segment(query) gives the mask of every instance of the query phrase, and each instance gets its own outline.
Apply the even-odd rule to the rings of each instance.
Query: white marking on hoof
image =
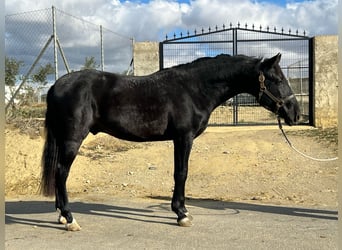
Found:
[[[178,220],[178,225],[184,227],[189,227],[193,225],[193,224],[189,218],[187,217],[182,218],[184,219]]]
[[[60,215],[58,219],[58,222],[61,224],[65,224],[63,225],[67,224],[67,221],[65,217],[61,215]]]
[[[57,211],[56,211],[58,215],[57,223],[58,222],[60,224],[65,224],[63,225],[67,224],[67,221],[65,217],[61,215],[61,213],[60,209],[57,208]]]
[[[77,223],[75,219],[73,219],[72,223],[67,223],[65,226],[67,231],[80,231],[81,229],[81,228],[78,223]]]
[[[189,212],[186,212],[185,215],[190,219],[188,220],[193,221],[193,219],[192,214],[191,216]]]

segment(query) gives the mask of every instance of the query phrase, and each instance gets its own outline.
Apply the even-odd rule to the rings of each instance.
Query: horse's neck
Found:
[[[238,94],[247,93],[255,95],[253,86],[250,85],[253,83],[251,75],[255,74],[251,68],[250,73],[249,73],[238,68],[234,71],[211,69],[210,70],[210,66],[207,70],[197,71],[203,80],[204,90],[211,105],[215,108],[222,103]],[[212,73],[216,70],[215,74]]]

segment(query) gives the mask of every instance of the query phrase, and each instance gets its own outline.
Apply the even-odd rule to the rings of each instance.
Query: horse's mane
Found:
[[[226,54],[221,54],[214,57],[202,57],[194,60],[194,61],[187,63],[181,64],[171,67],[173,69],[186,69],[199,66],[202,64],[206,64],[211,62],[224,63],[229,63],[233,61],[231,60],[239,60],[237,61],[243,60],[247,62],[245,63],[250,63],[257,64],[257,63],[262,61],[263,59],[264,58],[251,57],[244,55],[237,55],[233,56]]]

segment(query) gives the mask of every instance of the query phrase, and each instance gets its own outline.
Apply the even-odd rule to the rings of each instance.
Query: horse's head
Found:
[[[261,62],[259,70],[259,82],[260,86],[259,97],[259,101],[260,105],[278,115],[285,120],[285,124],[292,125],[297,123],[300,117],[300,111],[298,103],[296,98],[290,86],[279,65],[279,62],[281,58],[281,53],[271,58],[267,59]]]

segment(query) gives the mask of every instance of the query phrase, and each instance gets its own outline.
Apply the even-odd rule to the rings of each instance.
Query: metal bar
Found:
[[[11,98],[7,104],[5,108],[5,112],[6,114],[9,107],[12,103],[22,87],[25,83],[32,72],[36,65],[37,64],[44,53],[46,49],[51,42],[53,38],[53,35],[52,35],[47,42],[43,48],[40,52],[32,65],[29,70],[24,77],[22,81],[15,92],[14,93]]]
[[[55,74],[55,82],[58,78],[58,62],[57,45],[57,40],[56,23],[56,13],[55,8],[56,7],[52,6],[52,10],[53,28],[53,34],[54,56]]]
[[[237,41],[238,43],[237,36],[237,29],[233,29],[233,55],[237,55]]]
[[[100,46],[101,52],[101,70],[104,71],[104,53],[103,38],[103,29],[101,24],[100,27],[100,34],[101,48]]]
[[[305,41],[310,39],[301,39],[285,38],[273,38],[271,39],[248,39],[244,40],[240,39],[236,40],[239,42],[258,42],[263,41],[267,42],[268,41],[272,42],[281,41]]]
[[[61,46],[58,38],[55,40],[57,41],[57,45],[59,49],[61,55],[65,66],[68,73],[70,73],[70,69],[67,61],[63,50]]]
[[[238,97],[236,96],[234,96],[233,107],[233,124],[236,125],[238,124]],[[232,30],[233,34],[233,55],[237,55],[238,54],[237,49],[237,29],[234,29]]]
[[[309,125],[314,126],[315,126],[315,105],[314,107],[315,99],[314,78],[314,76],[313,67],[315,58],[314,57],[314,38],[311,38],[309,41],[308,51],[309,57]]]
[[[276,32],[270,31],[252,29],[244,28],[237,28],[240,30],[245,31],[256,32],[260,33],[276,35],[283,36],[288,36],[292,37],[305,38],[309,39],[309,37],[308,36],[295,34],[281,32],[280,34],[280,32]]]
[[[284,38],[280,38],[278,39],[245,39],[238,39],[235,41],[240,42],[270,42],[287,41],[305,41],[309,39],[298,39]],[[188,44],[213,43],[231,43],[234,41],[230,40],[222,40],[218,41],[190,41],[172,42],[164,42],[164,44]]]
[[[289,66],[286,68],[290,70],[295,69],[308,69],[309,68],[309,64],[308,66]]]
[[[268,31],[259,30],[243,28],[229,28],[227,29],[217,30],[198,34],[190,35],[182,37],[178,37],[178,38],[164,40],[163,43],[165,43],[173,41],[181,40],[189,38],[193,38],[207,35],[229,31],[236,29],[237,30],[254,32],[266,34],[276,35],[283,36],[295,37],[305,39],[311,39],[308,37],[303,35],[291,34],[287,33],[283,33]]]
[[[132,72],[133,76],[134,74],[134,48],[135,40],[133,36],[131,39],[130,37],[131,43],[131,53],[132,57],[129,68]],[[126,73],[131,73],[129,72],[128,72]]]
[[[220,41],[188,41],[178,42],[162,43],[165,44],[192,44],[208,44],[213,43],[211,44],[218,43],[231,43],[234,41],[230,40],[222,40]]]
[[[129,75],[131,71],[132,71],[134,75],[134,50],[133,52],[134,44],[134,38],[129,39],[131,40],[132,52],[132,58],[130,63],[127,69],[126,74],[127,75]]]
[[[159,68],[161,71],[164,67],[164,47],[162,42],[160,42],[159,45]]]
[[[285,38],[273,38],[271,39],[248,39],[244,40],[240,39],[236,41],[241,42],[266,42],[271,41],[269,42],[285,41],[305,41],[309,39],[301,39]]]
[[[161,43],[169,42],[170,41],[174,41],[190,38],[198,37],[207,35],[212,34],[219,33],[227,31],[231,31],[233,29],[231,28],[227,29],[224,29],[210,32],[206,32],[198,34],[186,36],[172,39],[165,40]]]
[[[308,96],[308,93],[307,93],[301,92],[303,93],[297,93],[294,95],[300,97],[304,97]]]

